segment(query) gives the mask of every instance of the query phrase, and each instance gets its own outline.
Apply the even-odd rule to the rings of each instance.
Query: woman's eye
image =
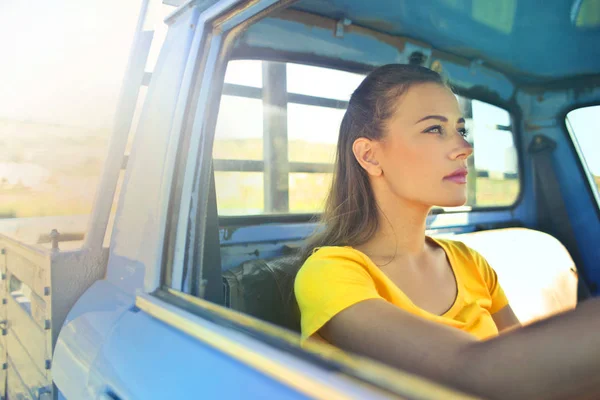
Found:
[[[462,137],[466,138],[468,135],[469,131],[465,128],[462,128],[458,129],[458,131]]]
[[[442,128],[441,126],[434,126],[427,129],[426,132],[431,133],[439,134],[443,133]]]

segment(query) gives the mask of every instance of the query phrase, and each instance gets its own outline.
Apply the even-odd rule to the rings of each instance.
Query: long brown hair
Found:
[[[409,88],[417,84],[428,83],[436,83],[447,86],[446,81],[437,73],[420,65],[388,64],[375,69],[365,78],[352,95],[340,126],[332,184],[326,201],[325,208],[320,220],[323,230],[311,236],[303,250],[301,261],[304,262],[316,248],[323,246],[355,246],[366,242],[374,235],[378,227],[378,218],[376,201],[366,172],[360,165],[353,154],[352,147],[355,140],[360,137],[376,140],[383,139],[386,124],[396,111],[397,101]]]

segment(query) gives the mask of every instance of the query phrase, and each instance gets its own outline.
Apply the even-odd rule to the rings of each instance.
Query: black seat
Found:
[[[300,314],[293,291],[293,286],[295,274],[298,268],[299,255],[295,254],[269,259],[264,259],[247,261],[235,268],[223,272],[224,295],[225,305],[230,308],[253,316],[291,330],[300,332]]]

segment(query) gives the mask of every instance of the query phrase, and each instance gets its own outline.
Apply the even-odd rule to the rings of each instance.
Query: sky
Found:
[[[64,0],[58,1],[2,0],[0,4],[0,48],[2,52],[0,66],[0,118],[61,125],[80,126],[91,129],[110,129],[132,41],[141,0]]]
[[[0,2],[0,45],[3,55],[0,64],[0,119],[5,119],[84,127],[88,129],[111,129],[121,84],[132,42],[141,0],[66,0],[47,2],[27,0],[5,0]],[[475,158],[480,169],[512,170],[513,158],[509,153],[512,146],[510,135],[500,131],[490,132],[489,125],[505,123],[506,113],[495,107],[476,102],[473,106],[476,125],[472,131],[476,145],[486,157]],[[288,65],[288,91],[292,92],[347,100],[352,91],[363,78],[359,75],[299,65]],[[289,105],[289,138],[328,143],[335,142],[343,111],[299,105]],[[600,175],[600,133],[597,127],[594,110],[580,110],[569,116],[592,173]],[[238,126],[230,130],[247,137],[262,134],[261,115],[255,112],[260,108],[256,101],[244,99],[224,99],[223,104],[227,107],[227,102],[239,112]],[[229,64],[226,81],[261,87],[260,65],[256,62]],[[160,29],[156,32],[157,43],[165,36],[166,28],[160,21],[172,9],[158,5],[150,18]],[[159,46],[153,45],[146,70],[151,70],[158,54]]]

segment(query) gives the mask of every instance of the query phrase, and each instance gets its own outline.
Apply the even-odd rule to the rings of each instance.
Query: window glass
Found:
[[[247,68],[250,62],[234,60],[229,63],[227,72],[233,71],[225,83],[237,82],[235,88],[226,88],[227,93],[222,96],[213,151],[218,208],[221,215],[244,215],[274,213],[318,213],[322,211],[331,181],[340,124],[344,114],[344,103],[329,100],[348,100],[351,93],[362,82],[363,76],[342,71],[295,64],[284,64],[285,71],[276,75],[285,82],[264,85],[280,92],[264,96],[261,72],[266,61],[251,61],[252,69]],[[512,205],[519,195],[518,162],[511,127],[511,116],[506,110],[480,101],[457,97],[469,129],[469,138],[475,149],[474,154],[469,160],[468,207],[503,207]],[[271,105],[264,102],[263,98],[288,98],[286,104]],[[288,94],[304,94],[312,97],[292,96]],[[255,78],[245,77],[245,70]]]
[[[327,194],[331,184],[332,177],[332,173],[290,173],[289,178],[289,201],[290,213],[314,213],[323,210]]]
[[[517,154],[512,132],[510,128],[510,115],[506,110],[480,101],[464,99],[464,101],[471,104],[472,117],[468,119],[469,139],[474,147],[474,152],[469,162],[471,181],[468,186],[468,199],[467,206],[476,207],[508,206],[513,204],[517,199],[519,192],[518,167]]]
[[[263,173],[259,172],[243,172],[215,171],[216,191],[218,202],[219,215],[235,215],[262,214],[264,205],[263,180]]]
[[[600,114],[600,106],[591,106],[574,110],[567,115],[566,124],[576,144],[579,148],[583,164],[587,169],[597,194],[600,190],[600,158],[598,149],[600,149],[600,133],[597,127],[597,121]]]
[[[290,161],[295,162],[326,163],[333,164],[334,160],[337,141],[339,133],[339,129],[345,110],[296,104],[288,104],[287,114],[288,132],[288,156]]]
[[[218,159],[241,160],[263,160],[263,127],[262,104],[261,100],[257,99],[252,99],[234,96],[223,95],[221,101],[219,115],[216,130],[213,153],[213,158]]]
[[[259,60],[237,60],[228,63],[225,78],[225,83],[241,85],[258,88],[262,87],[262,62]]]
[[[312,96],[348,101],[353,92],[364,79],[364,75],[337,70],[319,67],[297,64],[287,63],[287,84],[288,92]]]

